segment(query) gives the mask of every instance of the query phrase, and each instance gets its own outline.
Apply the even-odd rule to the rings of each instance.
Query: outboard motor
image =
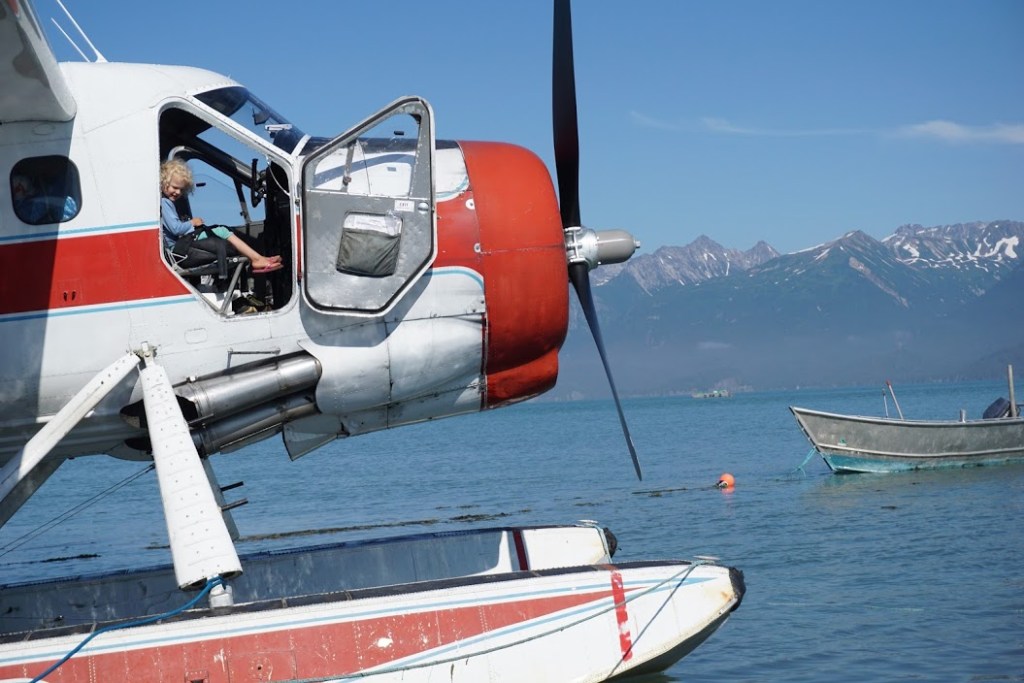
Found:
[[[1000,397],[995,400],[983,413],[983,419],[989,419],[1004,418],[1009,416],[1010,412],[1010,402],[1006,398]]]

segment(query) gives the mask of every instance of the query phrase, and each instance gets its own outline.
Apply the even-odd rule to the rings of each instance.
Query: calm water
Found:
[[[476,525],[567,522],[596,518],[619,536],[618,560],[715,556],[745,572],[748,591],[742,606],[710,640],[655,681],[1024,681],[1024,467],[1012,466],[885,475],[831,475],[818,455],[805,462],[810,447],[786,407],[790,405],[874,415],[896,410],[879,388],[743,394],[727,399],[637,399],[624,402],[646,478],[636,481],[611,402],[536,403],[343,441],[291,463],[276,439],[214,460],[222,485],[244,479],[245,486],[227,495],[250,500],[234,514],[244,537],[240,551]],[[167,562],[166,535],[153,472],[146,473],[89,506],[89,500],[145,468],[143,464],[85,457],[65,465],[0,533],[0,582]],[[908,418],[955,418],[963,407],[976,418],[995,397],[1007,395],[1005,383],[985,383],[896,387],[901,409]],[[712,488],[721,473],[732,472],[738,485],[729,493]],[[45,534],[35,533],[52,520],[60,521]]]

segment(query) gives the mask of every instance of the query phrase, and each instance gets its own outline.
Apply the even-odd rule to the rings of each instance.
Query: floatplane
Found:
[[[637,476],[642,474],[603,349],[589,283],[591,268],[628,259],[639,245],[627,231],[582,228],[578,197],[578,143],[569,4],[555,5],[553,89],[557,186],[537,155],[512,144],[435,140],[433,108],[422,97],[401,97],[333,139],[308,135],[237,81],[199,68],[109,62],[88,42],[96,57],[58,64],[30,2],[9,0],[0,6],[0,173],[10,192],[0,193],[0,523],[6,523],[68,458],[105,456],[154,463],[171,552],[167,566],[0,586],[0,681],[130,680],[219,683],[366,679],[385,681],[598,681],[663,670],[709,637],[739,604],[745,587],[739,570],[703,560],[614,562],[614,536],[597,524],[496,528],[345,542],[240,556],[232,513],[211,458],[278,435],[292,460],[340,439],[424,421],[493,409],[535,397],[554,385],[568,321],[569,277],[595,338]],[[159,166],[175,158],[227,189],[242,221],[229,229],[281,257],[280,268],[254,268],[251,259],[224,249],[202,264],[180,259],[162,241]],[[174,206],[180,215],[193,216],[187,193]]]

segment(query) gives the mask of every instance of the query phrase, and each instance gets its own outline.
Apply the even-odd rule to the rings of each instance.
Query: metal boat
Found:
[[[832,471],[839,472],[891,472],[908,470],[1000,464],[1015,461],[1024,461],[1024,417],[969,420],[908,420],[837,414],[790,406],[791,410],[801,428]]]
[[[799,426],[832,471],[839,472],[873,472],[882,473],[908,470],[992,465],[1024,460],[1024,421],[1014,400],[1012,365],[1008,370],[1010,399],[1000,398],[991,404],[981,419],[967,420],[962,410],[960,420],[909,420],[904,418],[890,383],[886,382],[900,418],[838,414],[790,406]]]

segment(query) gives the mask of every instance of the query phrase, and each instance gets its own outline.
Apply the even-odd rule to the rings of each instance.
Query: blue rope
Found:
[[[165,613],[122,624],[111,625],[100,629],[89,635],[80,643],[63,657],[39,675],[32,679],[30,683],[37,683],[50,674],[70,659],[95,637],[103,633],[119,629],[128,628],[147,624],[177,615],[192,607],[208,594],[212,588],[223,583],[222,578],[218,576],[208,580],[201,592],[184,605],[180,607]]]
[[[803,468],[810,460],[817,451],[812,447],[804,460],[794,471],[800,471],[805,473]]]

